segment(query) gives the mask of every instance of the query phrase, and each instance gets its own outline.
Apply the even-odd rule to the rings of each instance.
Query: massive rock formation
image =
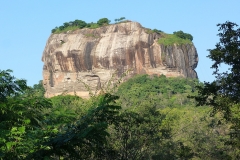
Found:
[[[66,92],[69,94],[76,94],[82,97],[88,97],[89,89],[94,90],[104,85],[114,75],[117,77],[121,77],[123,73],[127,73],[126,77],[130,77],[135,74],[154,74],[159,75],[163,74],[169,77],[181,76],[186,77],[197,78],[197,74],[194,69],[196,68],[198,61],[198,56],[195,48],[193,44],[165,46],[157,43],[157,39],[161,38],[161,34],[153,33],[149,34],[138,22],[128,22],[124,23],[114,24],[95,29],[90,29],[86,28],[59,34],[51,34],[48,40],[42,56],[42,61],[44,62],[43,73],[43,83],[46,90],[46,97],[51,97]]]

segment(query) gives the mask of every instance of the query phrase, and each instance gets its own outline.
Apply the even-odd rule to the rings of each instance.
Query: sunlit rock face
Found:
[[[180,76],[184,77],[197,78],[197,74],[195,70],[198,62],[198,54],[193,44],[165,46],[158,44],[157,40],[161,38],[160,34],[155,33],[147,34],[146,29],[136,22],[127,22],[125,23],[114,24],[95,29],[90,29],[86,28],[59,34],[51,34],[47,42],[43,53],[42,60],[44,62],[43,71],[43,82],[46,92],[45,97],[52,97],[64,93],[71,94],[75,94],[84,98],[89,97],[89,90],[95,91],[108,82],[111,77],[120,78],[124,73],[128,73],[124,78],[128,78],[136,74],[165,75],[168,77],[175,77]]]

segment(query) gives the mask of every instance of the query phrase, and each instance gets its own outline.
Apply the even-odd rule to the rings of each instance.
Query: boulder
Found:
[[[45,96],[50,97],[65,93],[70,94],[75,94],[84,98],[89,97],[89,91],[97,92],[101,87],[106,86],[110,79],[115,80],[119,79],[123,80],[131,77],[136,74],[165,75],[168,77],[175,77],[179,76],[193,78],[197,78],[197,74],[194,69],[197,67],[198,59],[198,55],[196,49],[193,44],[183,44],[181,45],[175,44],[167,46],[158,43],[158,40],[163,37],[158,33],[148,33],[146,28],[142,27],[138,22],[127,22],[123,23],[113,24],[94,29],[86,28],[59,34],[51,34],[47,42],[43,53],[42,60],[44,62],[43,71],[43,82],[46,92]]]

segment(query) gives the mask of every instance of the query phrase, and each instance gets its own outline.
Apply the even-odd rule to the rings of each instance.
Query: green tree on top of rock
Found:
[[[80,29],[86,27],[87,25],[88,24],[84,21],[80,20],[75,20],[73,23],[74,26],[78,26]]]
[[[180,30],[180,31],[174,32],[172,33],[180,38],[184,39],[188,39],[192,41],[193,40],[193,36],[191,34],[185,33],[184,32]]]
[[[126,19],[125,17],[122,17],[118,19],[115,19],[115,23],[121,22],[122,21]]]
[[[97,23],[100,27],[101,26],[105,24],[109,24],[111,21],[107,18],[102,18],[98,20]]]

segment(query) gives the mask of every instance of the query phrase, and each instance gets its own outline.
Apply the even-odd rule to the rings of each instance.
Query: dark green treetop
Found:
[[[97,23],[100,27],[101,26],[105,24],[108,25],[111,21],[107,18],[102,18],[98,20]]]
[[[193,36],[191,34],[185,33],[184,32],[180,30],[180,31],[174,32],[172,33],[180,38],[184,39],[188,39],[192,41],[193,40]]]
[[[195,97],[195,98],[199,105],[209,105],[213,107],[213,115],[219,112],[223,114],[225,119],[231,123],[230,134],[230,140],[225,144],[230,144],[234,149],[238,150],[240,146],[240,116],[239,112],[240,104],[240,29],[236,23],[228,22],[229,21],[218,25],[220,33],[217,35],[220,37],[220,41],[216,44],[214,49],[209,50],[210,53],[207,57],[211,59],[213,62],[212,68],[214,69],[213,75],[217,78],[212,82],[205,82],[203,86],[198,88],[199,92],[199,95]],[[228,67],[228,71],[220,71],[220,65],[225,64]],[[238,153],[238,160],[240,157]]]

